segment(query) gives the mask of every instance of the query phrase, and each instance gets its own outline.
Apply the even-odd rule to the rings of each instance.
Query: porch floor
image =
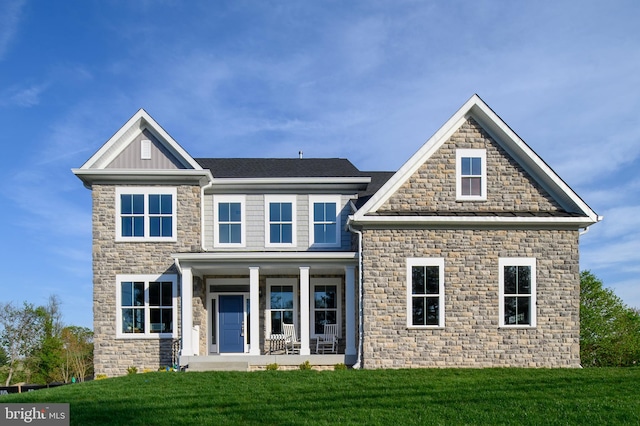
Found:
[[[333,354],[290,355],[286,354],[256,355],[250,355],[239,354],[235,355],[181,356],[179,362],[181,367],[188,371],[253,371],[265,369],[268,364],[278,364],[279,368],[284,369],[294,369],[307,360],[312,367],[322,369],[332,368],[334,365],[343,363],[348,366],[352,366],[356,361],[356,355]]]

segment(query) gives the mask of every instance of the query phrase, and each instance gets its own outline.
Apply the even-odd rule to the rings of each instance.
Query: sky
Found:
[[[581,269],[593,272],[629,306],[640,308],[640,171],[640,3],[636,1],[485,1],[374,1],[282,1],[4,0],[0,2],[0,221],[1,302],[45,304],[50,295],[58,295],[66,324],[92,327],[91,194],[72,173],[103,145],[141,107],[194,157],[298,157],[347,157],[360,170],[397,170],[475,92],[605,220],[580,237]]]

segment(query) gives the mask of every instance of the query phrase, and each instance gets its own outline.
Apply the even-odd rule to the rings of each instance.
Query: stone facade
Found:
[[[507,154],[505,150],[490,137],[471,117],[420,167],[378,211],[381,215],[386,211],[475,212],[545,212],[556,211],[560,208],[547,192],[528,175],[526,171]],[[487,200],[482,202],[474,201],[456,201],[456,149],[486,149],[487,189]]]
[[[364,232],[364,316],[363,367],[368,368],[459,367],[579,367],[579,271],[577,230],[517,230],[497,229],[475,230],[368,230]],[[522,329],[499,328],[499,276],[498,261],[499,257],[535,257],[537,262],[537,327]],[[438,329],[410,329],[407,325],[407,292],[406,261],[408,257],[444,257],[445,327]]]
[[[94,184],[93,189],[93,260],[94,290],[93,294],[94,308],[94,366],[96,375],[116,376],[125,374],[128,367],[135,366],[140,371],[146,369],[156,370],[172,363],[172,353],[175,349],[173,339],[116,339],[116,316],[118,312],[116,304],[116,294],[117,288],[115,278],[117,274],[178,274],[172,260],[171,253],[191,251],[195,247],[200,247],[200,190],[198,186],[177,186],[177,243],[161,243],[115,242],[115,210],[115,186]],[[180,322],[173,325],[180,332]],[[178,299],[178,311],[181,303]]]

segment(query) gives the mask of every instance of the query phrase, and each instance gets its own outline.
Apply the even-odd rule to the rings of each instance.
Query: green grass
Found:
[[[184,373],[147,373],[72,385],[23,394],[0,397],[0,403],[15,402],[69,402],[71,407],[71,425],[99,425],[272,424],[276,425],[301,424],[444,424],[448,425],[475,424],[551,425],[556,424],[640,424],[640,368],[602,369],[432,369],[353,371],[288,371]]]

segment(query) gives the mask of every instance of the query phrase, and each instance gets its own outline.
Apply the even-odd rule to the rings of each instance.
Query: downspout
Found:
[[[358,279],[359,283],[358,288],[358,332],[357,359],[355,364],[351,367],[354,369],[361,369],[361,364],[363,348],[363,337],[364,333],[363,328],[363,260],[362,251],[363,241],[362,232],[356,229],[350,224],[348,224],[348,229],[352,232],[358,234]]]
[[[206,246],[206,242],[205,237],[206,234],[205,229],[205,209],[204,204],[205,190],[211,188],[213,185],[213,178],[214,177],[210,176],[209,183],[201,187],[201,247],[202,251],[207,252]]]

